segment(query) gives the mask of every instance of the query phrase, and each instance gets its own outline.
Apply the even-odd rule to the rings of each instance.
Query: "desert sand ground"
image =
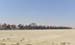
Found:
[[[14,30],[9,30],[5,31],[5,30],[0,31],[0,45],[75,45],[75,30],[73,29],[71,29],[67,30],[69,29],[65,30],[67,29],[63,30],[59,29],[60,30],[18,30],[12,31]]]

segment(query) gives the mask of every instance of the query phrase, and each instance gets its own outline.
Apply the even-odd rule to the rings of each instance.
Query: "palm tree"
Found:
[[[24,29],[24,25],[20,24],[18,26],[19,29]]]
[[[11,25],[9,23],[6,28],[9,29],[11,29]]]

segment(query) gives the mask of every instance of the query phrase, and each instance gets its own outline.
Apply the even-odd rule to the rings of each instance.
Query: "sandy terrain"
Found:
[[[28,30],[24,30],[20,31],[22,30],[10,31],[9,30],[7,31],[2,30],[4,31],[0,31],[0,45],[6,45],[4,44],[9,45],[31,45],[29,44],[36,45],[74,45],[75,43],[75,30],[73,29],[69,30],[30,30],[26,31]]]

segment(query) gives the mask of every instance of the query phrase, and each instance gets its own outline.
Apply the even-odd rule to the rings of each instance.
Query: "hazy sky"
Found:
[[[74,28],[75,24],[75,0],[0,0],[0,23],[4,23],[5,22],[11,24],[20,24],[18,23],[24,24],[28,24],[34,22],[40,24],[50,25],[65,26],[73,26]]]

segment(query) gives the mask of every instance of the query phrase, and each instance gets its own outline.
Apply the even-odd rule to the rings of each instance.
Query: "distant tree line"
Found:
[[[0,24],[0,30],[14,30],[19,29],[17,30],[24,29],[22,30],[27,29],[72,29],[72,27],[68,27],[60,26],[61,27],[53,26],[47,26],[37,25],[36,23],[32,23],[28,25],[18,24],[19,25],[11,24],[13,25],[9,24],[3,23],[5,24]]]

